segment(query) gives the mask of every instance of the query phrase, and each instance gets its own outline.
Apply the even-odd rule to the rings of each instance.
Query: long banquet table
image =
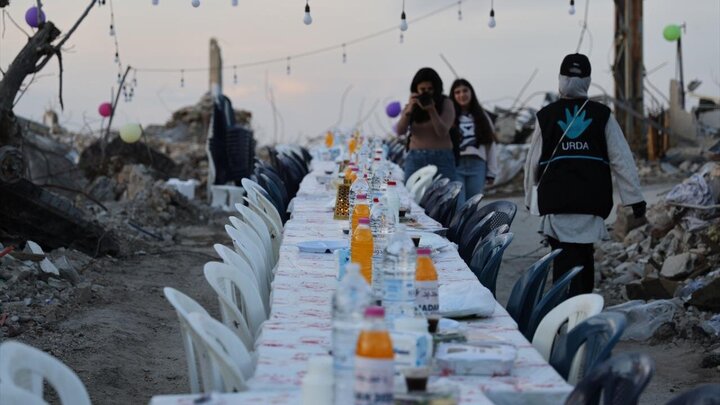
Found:
[[[261,333],[256,342],[257,366],[254,376],[248,382],[249,392],[218,395],[222,403],[300,403],[300,387],[309,357],[328,353],[331,346],[331,298],[336,285],[337,257],[331,254],[300,253],[296,245],[299,241],[341,239],[343,222],[334,220],[326,204],[335,194],[316,179],[334,166],[333,162],[314,161],[313,170],[303,181],[293,204],[292,218],[286,223],[272,290],[270,319],[263,324]],[[454,385],[459,390],[462,404],[561,404],[572,389],[541,356],[519,331],[515,322],[501,305],[495,301],[495,311],[490,317],[461,320],[469,332],[492,336],[517,346],[518,354],[512,373],[507,376],[466,376],[434,377],[433,384]],[[468,268],[455,249],[446,249],[434,257],[440,284],[463,283],[478,283],[477,279]],[[155,396],[150,403],[155,405],[192,403],[193,395]],[[439,224],[424,214],[419,206],[414,205],[411,211],[422,227],[437,228]]]

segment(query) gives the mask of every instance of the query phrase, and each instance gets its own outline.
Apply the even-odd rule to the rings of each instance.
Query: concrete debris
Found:
[[[660,274],[664,277],[670,279],[675,279],[682,278],[689,275],[694,270],[699,258],[698,255],[690,253],[683,253],[678,255],[674,255],[666,258],[663,264]]]

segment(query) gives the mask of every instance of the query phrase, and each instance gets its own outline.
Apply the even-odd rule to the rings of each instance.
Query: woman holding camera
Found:
[[[412,173],[427,165],[435,165],[440,173],[451,180],[455,180],[455,161],[453,151],[453,144],[450,137],[449,131],[455,120],[455,110],[449,98],[443,95],[443,83],[437,72],[430,68],[422,68],[415,74],[410,87],[411,94],[398,122],[396,128],[398,135],[408,133],[408,140],[409,151],[405,159],[404,170],[406,182]]]
[[[459,204],[475,195],[483,192],[486,183],[491,184],[497,172],[497,152],[495,144],[494,127],[490,118],[480,104],[472,86],[466,79],[457,79],[453,83],[449,92],[453,102],[456,113],[454,128],[459,134],[459,154],[456,171],[458,180],[464,184],[459,199]]]

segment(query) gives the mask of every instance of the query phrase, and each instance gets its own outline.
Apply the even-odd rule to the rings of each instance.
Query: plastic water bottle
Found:
[[[399,195],[397,191],[396,182],[393,180],[389,180],[387,183],[387,189],[385,193],[385,197],[387,202],[388,211],[393,214],[396,223],[399,223],[399,219],[400,199]]]
[[[390,239],[387,245],[383,262],[383,296],[382,303],[386,310],[386,319],[390,325],[398,317],[413,317],[415,313],[415,289],[416,249],[413,242],[406,232],[406,226],[401,224],[396,226],[396,232]]]
[[[380,158],[375,158],[373,172],[373,176],[371,180],[370,188],[370,192],[373,197],[377,196],[379,197],[383,190],[386,186],[387,173],[384,166],[380,161]]]
[[[357,340],[362,326],[365,309],[371,305],[371,293],[369,285],[360,274],[358,264],[351,263],[347,265],[347,272],[345,276],[339,283],[332,300],[333,312],[332,346],[335,387],[334,403],[338,405],[354,404],[353,396],[354,376],[354,363]]]
[[[357,195],[362,194],[368,194],[370,186],[368,180],[366,173],[361,176],[359,175],[355,181],[351,185],[349,193],[349,212],[352,213],[354,208],[355,202]]]
[[[371,210],[370,225],[373,236],[374,247],[372,260],[373,266],[372,288],[373,294],[376,299],[381,300],[383,295],[382,273],[385,250],[390,237],[395,231],[396,222],[395,218],[391,215],[384,197],[380,199],[375,197],[373,207]]]

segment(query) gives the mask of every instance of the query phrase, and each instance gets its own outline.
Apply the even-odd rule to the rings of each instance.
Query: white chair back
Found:
[[[191,313],[188,318],[191,326],[200,339],[202,344],[209,355],[213,374],[213,384],[211,388],[206,387],[206,391],[233,392],[247,390],[246,380],[252,376],[255,364],[253,357],[239,338],[226,326],[207,315],[199,313]]]
[[[271,259],[271,268],[276,264],[278,258],[273,249],[272,241],[269,230],[262,218],[255,212],[251,208],[246,206],[241,203],[235,204],[235,208],[238,212],[242,220],[250,225],[256,232],[260,238],[266,251]]]
[[[251,277],[245,272],[239,272],[227,264],[216,262],[207,262],[204,267],[204,274],[208,282],[218,295],[223,322],[229,327],[243,327],[248,329],[252,337],[251,343],[244,340],[249,351],[254,347],[254,340],[259,334],[261,325],[267,318],[260,294]]]
[[[22,388],[17,385],[0,381],[0,405],[14,405],[18,404],[27,405],[48,405],[48,403],[38,396],[29,391]]]
[[[283,227],[278,227],[276,223],[263,211],[261,207],[246,197],[245,199],[248,203],[251,210],[261,217],[261,218],[270,232],[270,235],[272,243],[273,251],[279,259],[279,253],[280,247],[282,243]]]
[[[241,182],[247,193],[251,201],[258,205],[272,220],[275,224],[277,228],[282,229],[282,220],[280,215],[275,207],[270,200],[269,200],[262,194],[261,190],[263,190],[261,186],[255,182],[247,178],[243,178]]]
[[[235,216],[228,217],[230,225],[239,230],[241,234],[245,235],[246,239],[256,247],[256,251],[262,256],[266,269],[271,269],[273,265],[272,262],[272,254],[266,250],[262,240],[252,225],[245,221]]]
[[[545,360],[549,359],[555,340],[561,329],[565,326],[564,334],[568,332],[578,324],[586,319],[598,314],[602,311],[604,304],[604,300],[602,296],[598,294],[582,294],[570,298],[560,304],[549,312],[541,321],[538,326],[532,339],[532,343]],[[567,380],[573,384],[579,380],[579,374],[582,366],[581,360],[584,356],[584,344],[575,355]]]
[[[43,381],[47,381],[57,394],[61,405],[91,405],[90,399],[85,387],[77,375],[67,366],[59,360],[48,354],[31,346],[15,341],[6,341],[0,345],[0,380],[4,386],[12,386],[35,395],[38,399],[43,400]]]
[[[238,271],[245,272],[250,275],[254,279],[259,292],[262,294],[262,290],[256,276],[247,260],[240,255],[234,250],[222,244],[215,244],[213,247],[222,259],[224,263],[229,265]],[[266,314],[269,314],[269,296],[262,296],[265,306]]]
[[[232,240],[237,253],[247,258],[255,274],[261,294],[265,296],[269,295],[270,285],[269,278],[270,280],[269,272],[271,271],[267,267],[266,261],[263,256],[260,249],[257,246],[249,237],[247,228],[242,231],[230,225],[226,225],[225,230]]]
[[[433,176],[439,171],[435,165],[427,165],[412,173],[406,182],[406,187],[413,199],[417,202],[419,202],[428,186],[433,182]]]

